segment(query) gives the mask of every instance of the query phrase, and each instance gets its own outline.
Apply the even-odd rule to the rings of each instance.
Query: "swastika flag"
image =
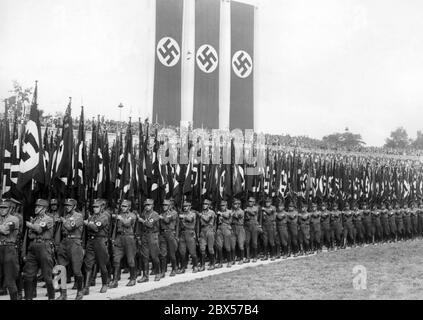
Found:
[[[219,128],[219,39],[220,17],[220,0],[197,0],[195,12],[195,45],[196,51],[194,93],[194,109],[193,113],[194,127],[200,127],[203,125],[207,128]]]
[[[234,1],[231,1],[231,70],[230,119],[230,128],[249,129],[254,129],[254,35],[254,6]]]
[[[153,119],[157,118],[160,123],[164,122],[168,125],[179,125],[181,117],[181,58],[182,36],[182,18],[183,0],[156,0],[156,40],[155,63],[154,90],[153,113]]]

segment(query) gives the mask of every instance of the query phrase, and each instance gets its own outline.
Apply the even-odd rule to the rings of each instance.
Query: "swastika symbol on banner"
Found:
[[[253,62],[251,56],[246,52],[242,50],[238,51],[233,55],[232,62],[233,69],[236,75],[241,78],[246,78],[251,74],[253,67]]]
[[[213,47],[213,46],[206,44],[204,44],[198,49],[196,57],[198,67],[204,72],[207,73],[211,73],[217,68],[218,64],[218,55],[216,51]]]
[[[180,58],[180,48],[177,42],[173,38],[169,37],[164,37],[158,42],[157,49],[157,56],[161,63],[167,67],[171,67],[177,64]]]

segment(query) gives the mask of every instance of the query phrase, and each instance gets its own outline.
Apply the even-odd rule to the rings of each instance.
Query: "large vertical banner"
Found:
[[[155,64],[154,87],[153,116],[153,122],[157,118],[158,122],[170,125],[179,125],[181,118],[181,60],[182,28],[183,6],[183,0],[156,0],[156,53]]]
[[[194,111],[193,113],[194,127],[200,127],[203,125],[207,128],[219,128],[219,38],[220,16],[220,0],[196,0],[195,19],[195,39],[196,61],[194,91]]]
[[[230,106],[230,129],[238,128],[241,129],[254,129],[254,43],[254,6],[232,1],[231,4],[231,50],[232,60]]]

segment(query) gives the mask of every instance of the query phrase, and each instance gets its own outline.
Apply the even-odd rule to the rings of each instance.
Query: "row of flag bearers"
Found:
[[[131,121],[127,127],[125,138],[120,132],[110,149],[107,129],[101,121],[93,122],[91,141],[86,140],[83,107],[79,121],[78,137],[74,140],[70,100],[64,116],[62,130],[53,137],[46,128],[42,139],[37,99],[38,89],[36,85],[29,119],[18,135],[17,112],[14,117],[12,134],[6,117],[0,132],[2,195],[0,225],[0,245],[1,287],[6,288],[12,299],[21,298],[24,287],[27,300],[36,295],[37,270],[41,267],[49,298],[54,298],[55,291],[52,285],[52,267],[56,264],[64,265],[73,276],[78,300],[86,295],[97,273],[101,274],[102,292],[117,286],[122,269],[128,269],[130,276],[129,286],[150,280],[150,261],[157,282],[171,265],[170,277],[185,272],[190,258],[195,272],[205,270],[205,262],[209,261],[209,269],[221,267],[225,260],[229,268],[237,258],[241,262],[256,261],[259,256],[274,258],[321,250],[323,244],[330,249],[376,241],[394,240],[420,236],[422,231],[423,170],[420,162],[412,159],[350,154],[322,154],[317,151],[286,150],[276,141],[265,139],[263,161],[252,164],[223,164],[224,147],[202,146],[199,152],[214,150],[217,161],[210,163],[198,156],[184,164],[166,163],[159,151],[162,140],[157,125],[153,133],[149,124],[139,122],[138,142],[134,144]],[[169,140],[167,155],[178,157],[184,152]],[[189,149],[200,146],[199,140],[183,138]],[[59,298],[68,298],[64,288]],[[227,139],[230,146],[235,147],[235,140]],[[258,169],[256,174],[246,173],[253,168]]]
[[[423,236],[423,202],[413,203],[382,203],[370,208],[366,202],[299,203],[291,199],[267,198],[260,207],[253,196],[243,205],[240,199],[234,198],[230,209],[225,199],[216,205],[217,210],[213,210],[213,204],[208,198],[203,201],[201,211],[192,210],[190,202],[185,200],[180,211],[176,208],[172,199],[163,201],[159,212],[154,211],[154,200],[145,199],[141,215],[134,212],[130,200],[122,200],[117,208],[108,208],[106,199],[95,199],[87,217],[77,210],[77,200],[68,198],[63,201],[64,211],[59,215],[57,199],[36,199],[34,215],[29,221],[23,222],[20,202],[14,199],[0,199],[0,263],[2,288],[7,290],[12,300],[24,298],[30,300],[35,297],[39,269],[46,288],[48,299],[55,299],[56,290],[53,285],[53,269],[56,264],[67,267],[74,280],[77,301],[88,295],[95,273],[100,270],[102,286],[99,293],[118,287],[122,269],[129,269],[129,281],[126,285],[131,286],[148,281],[151,274],[155,275],[154,280],[158,281],[165,277],[169,264],[171,268],[169,276],[185,273],[190,259],[193,273],[205,271],[208,260],[208,270],[223,267],[223,262],[229,268],[236,263],[256,262],[258,258],[271,260],[321,252],[324,245],[329,250],[337,250],[342,248],[417,238]],[[62,287],[58,299],[67,299],[67,290]],[[21,234],[25,222],[26,232]],[[153,271],[150,275],[150,263]]]

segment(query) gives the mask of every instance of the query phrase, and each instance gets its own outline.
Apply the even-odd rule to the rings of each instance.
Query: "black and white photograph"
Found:
[[[0,300],[97,300],[144,301],[143,309],[158,300],[162,305],[153,308],[157,318],[246,317],[257,317],[270,311],[260,302],[280,300],[421,300],[423,296],[423,2],[409,0],[0,0]]]

